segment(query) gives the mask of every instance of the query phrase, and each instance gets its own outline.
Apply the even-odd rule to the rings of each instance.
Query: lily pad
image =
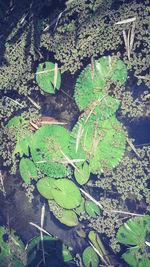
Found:
[[[89,166],[86,162],[78,169],[79,170],[75,169],[74,173],[76,181],[81,185],[86,184],[88,182],[90,175]]]
[[[82,256],[83,260],[84,266],[89,267],[97,267],[99,263],[99,259],[97,255],[97,254],[91,246],[88,246],[83,252]]]
[[[81,194],[79,189],[78,188],[71,180],[67,179],[63,178],[65,179],[58,179],[53,182],[52,187],[52,194],[54,198],[55,201],[62,207],[66,209],[72,209],[80,205],[81,199]]]
[[[63,153],[68,154],[68,146],[70,134],[69,131],[62,127],[58,125],[46,125],[37,130],[33,137],[30,147],[32,158],[35,163],[40,170],[40,171],[49,176],[57,178],[67,176],[70,172],[70,170],[68,166],[68,162],[65,159],[61,151],[63,151]]]
[[[98,206],[94,203],[91,201],[87,201],[86,199],[85,203],[85,207],[86,211],[91,217],[96,218],[98,214],[99,215],[100,215],[100,211]]]
[[[39,192],[42,196],[48,199],[53,199],[52,190],[52,185],[54,181],[54,178],[49,177],[45,177],[45,178],[40,179],[37,183],[36,185]]]
[[[36,71],[36,80],[40,88],[45,91],[45,92],[54,94],[55,92],[55,88],[58,89],[60,88],[61,80],[61,76],[60,72],[54,63],[50,62],[43,62],[45,63],[40,63]]]
[[[72,227],[78,225],[79,221],[78,223],[78,219],[76,213],[72,210],[63,209],[62,211],[62,215],[63,216],[59,217],[55,214],[55,217],[62,223],[70,227]]]
[[[21,176],[24,181],[29,184],[31,183],[31,179],[37,180],[38,179],[37,170],[35,165],[30,159],[26,158],[22,158],[19,165],[19,168]]]
[[[146,216],[137,217],[130,219],[126,222],[125,222],[123,226],[120,227],[117,233],[117,239],[122,243],[128,245],[133,245],[135,246],[129,248],[122,256],[125,261],[132,266],[137,267],[135,266],[143,267],[150,266],[150,260],[149,256],[150,250],[150,216],[148,215],[144,215]]]

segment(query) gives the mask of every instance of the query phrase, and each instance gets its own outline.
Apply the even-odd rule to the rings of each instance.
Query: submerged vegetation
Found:
[[[134,122],[141,118],[148,118],[150,113],[149,104],[149,97],[150,79],[148,71],[149,65],[149,40],[148,35],[150,27],[148,1],[141,3],[134,1],[129,4],[122,3],[116,7],[114,1],[84,0],[66,2],[65,9],[61,12],[56,10],[56,18],[51,18],[52,22],[46,17],[39,19],[42,13],[42,7],[48,5],[48,1],[44,0],[41,7],[33,1],[28,11],[19,18],[13,31],[1,34],[5,45],[0,44],[3,58],[0,70],[2,96],[0,100],[1,113],[0,154],[2,161],[1,168],[8,168],[11,174],[15,175],[19,169],[23,182],[22,184],[31,202],[34,197],[34,192],[40,194],[47,203],[50,211],[58,222],[68,227],[74,227],[75,231],[81,224],[85,226],[85,231],[78,231],[78,235],[88,239],[88,245],[83,249],[81,254],[73,258],[78,266],[98,266],[99,261],[108,266],[114,264],[111,255],[122,251],[120,243],[132,246],[121,257],[132,266],[149,267],[149,246],[150,216],[146,215],[150,210],[149,176],[150,172],[150,147],[146,144],[141,144],[137,148],[135,140],[129,137],[128,128],[124,126],[124,118],[128,122]],[[55,120],[42,120],[42,103],[39,104],[35,95],[46,96],[61,93],[61,83],[64,73],[69,71],[73,74],[79,72],[74,88],[74,98],[80,113],[77,121],[70,131]],[[50,257],[54,265],[72,260],[72,256],[67,248],[54,237],[44,236],[44,241],[51,241],[51,248],[55,244],[55,257],[51,251],[43,250],[43,236],[32,240],[27,251],[29,265],[32,261],[38,264],[45,261],[44,255],[49,255],[46,260],[46,265]],[[130,90],[130,82],[134,78],[137,84],[144,84],[148,86],[146,91],[135,92],[136,86]],[[8,194],[0,171],[0,189],[6,198]],[[0,19],[7,24],[10,17],[3,18],[0,12]],[[7,251],[1,251],[0,256],[0,260]],[[4,234],[4,228],[1,228],[0,233]],[[41,223],[40,232],[44,231]],[[63,250],[60,256],[59,247]],[[36,256],[32,252],[36,248]],[[8,249],[5,243],[4,248]]]

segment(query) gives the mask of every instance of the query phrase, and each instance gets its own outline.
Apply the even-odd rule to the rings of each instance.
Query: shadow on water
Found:
[[[49,17],[50,14],[53,14],[54,10],[58,7],[60,13],[62,8],[63,10],[65,1],[63,0],[37,0],[39,1],[33,0],[18,0],[14,1],[8,0],[2,0],[0,3],[0,19],[1,33],[0,50],[1,48],[0,62],[2,62],[4,58],[5,51],[8,44],[12,44],[20,41],[21,34],[25,31],[26,36],[25,40],[26,44],[24,51],[24,59],[28,57],[31,45],[32,44],[36,53],[39,46],[41,36],[39,31],[37,35],[37,28],[39,25],[39,21],[41,17]],[[53,25],[51,18],[47,22]],[[4,61],[6,65],[8,64],[6,58]],[[9,34],[11,36],[8,41]]]

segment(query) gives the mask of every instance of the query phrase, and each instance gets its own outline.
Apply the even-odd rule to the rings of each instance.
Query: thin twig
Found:
[[[99,256],[106,266],[110,266],[105,260],[103,256],[102,255],[98,250],[92,243],[92,242],[89,241],[89,243],[92,247],[93,249]]]
[[[127,19],[126,19],[118,22],[114,24],[117,25],[124,24],[132,22],[136,20],[136,17],[131,18]]]
[[[27,97],[29,100],[36,108],[41,109],[41,107],[32,99],[28,96]]]
[[[42,249],[43,262],[44,266],[46,266],[45,257],[44,245],[43,238],[43,232],[40,230],[41,243]],[[41,214],[41,228],[43,228],[44,223],[45,209],[45,203],[42,207]]]
[[[127,136],[126,139],[128,143],[137,156],[141,159],[141,157],[137,150],[136,149],[133,144],[129,139]]]

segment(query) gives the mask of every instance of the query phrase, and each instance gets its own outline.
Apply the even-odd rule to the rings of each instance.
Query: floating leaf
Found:
[[[58,125],[45,125],[35,132],[30,147],[32,158],[35,163],[40,170],[40,171],[49,176],[57,178],[66,176],[70,173],[70,169],[66,168],[68,164],[69,163],[65,161],[63,154],[62,156],[61,150],[66,154],[68,154],[68,146],[70,134],[69,131],[62,127]]]
[[[99,260],[97,254],[93,249],[91,246],[88,246],[83,252],[82,256],[83,260],[84,266],[89,267],[97,267],[99,263]]]
[[[81,195],[79,190],[77,186],[71,181],[67,179],[54,179],[49,177],[45,177],[45,178],[39,180],[37,184],[38,191],[45,197],[49,199],[52,199],[52,196],[55,201],[56,201],[57,204],[66,209],[72,209],[80,205],[81,199]]]
[[[76,154],[76,158],[85,159],[89,162],[89,166],[90,172],[95,173],[93,174],[101,173],[105,167],[113,168],[118,165],[119,161],[120,161],[124,154],[126,141],[124,132],[120,123],[114,115],[108,119],[104,120],[95,120],[91,116],[88,120],[88,115],[86,115],[77,122],[71,133],[69,149],[70,149],[70,157],[74,157],[76,146],[76,139],[79,129],[80,125],[82,125],[82,134],[79,141],[78,150]],[[80,168],[81,164],[80,162],[80,166],[78,163],[77,167]]]
[[[31,179],[37,180],[38,179],[37,170],[35,165],[30,159],[26,158],[22,158],[19,165],[20,175],[21,173],[22,178],[25,182],[29,184],[31,183]]]
[[[67,179],[55,179],[54,183],[52,185],[52,194],[54,198],[55,201],[62,207],[66,209],[72,209],[80,205],[81,199],[81,195],[79,190],[77,186],[71,181]]]
[[[79,206],[73,210],[79,215],[80,215],[84,213],[85,213],[85,207],[84,209],[85,203],[85,199],[82,197],[81,201],[80,206]]]
[[[60,222],[70,227],[72,227],[78,225],[79,221],[78,223],[78,219],[77,216],[75,212],[71,210],[67,210],[63,209],[63,212],[62,217],[59,217],[55,216]]]
[[[45,63],[40,63],[37,69],[36,74],[36,80],[40,88],[45,91],[45,92],[54,94],[55,92],[55,88],[59,89],[60,88],[61,80],[61,75],[59,70],[55,67],[56,65],[54,63],[50,62],[43,62]]]
[[[62,223],[70,227],[78,225],[78,219],[76,213],[74,211],[65,209],[63,208],[59,205],[53,200],[48,200],[49,208],[50,210],[57,219]]]
[[[37,184],[36,185],[39,192],[42,196],[48,199],[53,199],[52,190],[52,185],[54,181],[54,179],[50,177],[46,177],[41,179],[37,182]]]
[[[104,247],[102,242],[98,234],[94,231],[90,231],[88,236],[91,241],[93,245],[97,250],[98,251],[100,256],[101,256],[102,261],[108,266],[110,265],[110,262]]]
[[[3,266],[10,266],[25,267],[26,265],[26,258],[25,247],[23,243],[15,233],[16,232],[12,229],[8,236],[8,229],[6,232],[6,229],[4,227],[0,226],[0,265]]]
[[[131,219],[124,223],[124,225],[120,227],[117,233],[117,238],[121,243],[129,245],[135,245],[135,247],[131,247],[122,256],[125,261],[132,266],[134,266],[145,267],[150,266],[149,251],[150,253],[150,216],[148,215],[147,215],[139,217],[135,217]]]
[[[76,168],[74,172],[74,173],[76,181],[81,185],[86,184],[89,179],[90,175],[89,166],[86,162],[78,169],[78,172]]]
[[[12,157],[15,158],[15,156],[18,152],[20,155],[21,158],[24,154],[27,156],[29,156],[29,147],[32,142],[32,135],[30,132],[29,135],[27,134],[22,137],[18,137],[18,140],[16,144],[15,148],[13,152]]]
[[[133,218],[124,223],[124,225],[120,227],[117,233],[117,238],[121,243],[131,245],[137,245],[142,243],[145,241],[146,233],[149,228],[150,231],[150,216],[146,215],[147,216],[135,217]]]
[[[118,81],[118,79],[122,85],[125,81],[127,77],[127,70],[125,65],[121,60],[117,60],[115,57],[105,56],[104,56],[94,62],[93,67],[93,74],[92,76],[91,69],[91,65],[89,65],[83,70],[78,78],[76,83],[74,97],[75,95],[75,100],[80,110],[84,110],[89,107],[93,105],[93,103],[99,99],[103,96],[104,92],[107,92],[108,88],[106,88],[106,81],[107,79],[111,79],[112,83]],[[100,118],[104,118],[105,119],[109,117],[116,111],[118,107],[119,101],[114,99],[110,97],[108,97],[109,102],[107,104],[107,100],[105,100],[101,101],[99,111],[98,113]],[[109,108],[111,102],[112,106],[110,107]],[[110,87],[110,82],[109,85]]]
[[[95,218],[98,216],[96,215],[100,215],[100,211],[98,206],[93,202],[91,201],[87,201],[86,199],[85,204],[85,208],[87,213],[94,218]]]

